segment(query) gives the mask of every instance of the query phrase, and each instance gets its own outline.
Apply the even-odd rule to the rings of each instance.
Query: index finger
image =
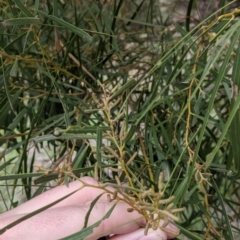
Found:
[[[93,200],[98,196],[104,192],[105,190],[98,188],[99,184],[96,180],[90,177],[83,177],[80,179],[69,183],[68,186],[64,185],[58,186],[52,189],[47,191],[36,197],[11,210],[0,215],[0,220],[6,217],[10,217],[19,214],[23,214],[32,212],[45,206],[79,189],[81,189],[77,192],[51,207],[52,208],[73,205],[77,206],[82,204]],[[105,193],[98,201],[107,201],[107,195]],[[114,191],[114,189],[110,187],[107,187],[107,190]],[[84,187],[84,183],[93,186],[93,187],[85,186]],[[95,186],[97,188],[92,188]]]

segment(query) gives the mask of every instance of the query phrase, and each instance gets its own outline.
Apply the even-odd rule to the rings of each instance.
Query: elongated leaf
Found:
[[[100,168],[100,172],[102,172],[102,156],[101,152],[102,142],[102,131],[99,127],[97,130],[96,148],[97,160],[98,167]]]
[[[237,106],[237,109],[232,121],[230,128],[230,135],[231,143],[233,151],[233,155],[235,166],[235,172],[236,170],[234,177],[239,178],[240,176],[240,149],[239,145],[240,141],[240,112],[239,107],[240,102],[238,100],[239,93],[240,87],[240,59],[240,46],[238,46],[238,48],[236,52],[236,55],[233,67],[232,78],[233,85],[232,88],[232,99],[231,103],[232,107],[231,107],[233,112],[234,108],[235,103],[236,104],[235,109]]]
[[[81,37],[82,37],[89,42],[92,41],[92,37],[87,33],[83,30],[63,20],[52,15],[50,15],[42,11],[38,10],[38,13],[44,16],[57,23],[71,31]]]
[[[24,14],[28,17],[33,17],[33,14],[26,8],[21,0],[13,0],[15,3]]]
[[[3,22],[4,26],[12,26],[21,25],[36,24],[41,24],[41,23],[40,19],[33,17],[28,17],[26,18],[18,18],[10,19],[6,20]]]
[[[55,205],[65,199],[72,195],[78,191],[80,190],[76,190],[63,197],[41,208],[31,212],[31,213],[28,214],[11,223],[4,227],[5,228],[0,229],[0,234],[4,233],[6,230],[10,229],[16,225],[29,218],[36,215],[37,214]]]
[[[223,217],[225,218],[225,222],[227,227],[228,236],[227,239],[232,240],[234,240],[235,239],[233,234],[230,222],[227,211],[225,206],[224,201],[217,185],[215,181],[214,182],[214,178],[211,178],[211,180],[216,191],[218,196],[218,199],[220,203],[222,208],[221,208],[223,212]]]
[[[188,239],[195,240],[203,240],[203,238],[195,234],[190,230],[188,230],[180,225],[180,224],[175,223],[175,224],[186,237],[188,237]]]
[[[110,216],[116,205],[117,204],[114,204],[103,217],[103,218],[92,225],[86,228],[85,228],[79,232],[65,238],[60,239],[63,240],[76,240],[83,239],[90,235],[93,231],[93,229],[99,226],[103,220],[107,219]]]
[[[89,207],[89,208],[88,212],[87,212],[85,217],[83,229],[87,227],[89,218],[92,211],[95,205],[102,196],[104,193],[103,193],[99,195],[98,195],[91,203]]]

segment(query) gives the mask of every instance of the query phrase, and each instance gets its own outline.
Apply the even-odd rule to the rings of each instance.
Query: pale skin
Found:
[[[11,210],[0,215],[0,229],[1,229],[14,221],[31,212],[41,208],[78,189],[81,189],[62,201],[47,209],[7,230],[0,236],[0,240],[13,240],[17,239],[32,240],[51,240],[60,239],[77,232],[81,230],[84,225],[85,216],[89,209],[90,204],[96,197],[105,192],[103,189],[94,187],[100,185],[97,181],[89,177],[84,177],[77,181],[71,182],[68,186],[62,185],[48,191]],[[129,239],[134,240],[166,240],[176,237],[159,229],[155,230],[149,229],[148,234],[144,236],[144,229],[147,221],[137,211],[129,212],[127,210],[130,206],[122,201],[118,201],[110,217],[101,222],[99,226],[95,228],[93,232],[86,240],[95,240],[103,236],[114,235],[108,240],[125,240]],[[88,226],[90,226],[102,218],[117,201],[108,202],[107,195],[104,193],[95,205],[89,217]],[[178,233],[178,229],[170,223],[167,228]],[[115,190],[111,187],[106,187],[110,192]],[[83,182],[92,186],[86,186],[82,188]]]

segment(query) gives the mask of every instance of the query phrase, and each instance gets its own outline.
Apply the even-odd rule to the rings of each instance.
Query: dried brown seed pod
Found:
[[[128,213],[129,212],[133,212],[135,210],[132,208],[127,208]]]

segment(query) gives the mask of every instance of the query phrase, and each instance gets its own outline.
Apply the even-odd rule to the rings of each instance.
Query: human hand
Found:
[[[83,228],[86,214],[88,211],[91,203],[97,196],[102,195],[92,209],[88,222],[88,227],[103,218],[103,217],[116,202],[108,202],[107,194],[103,194],[104,190],[96,187],[100,184],[91,177],[84,177],[77,181],[71,182],[68,186],[62,185],[48,191],[11,210],[0,215],[0,229],[24,216],[53,202],[79,189],[80,190],[51,207],[21,222],[3,233],[0,237],[1,240],[9,239],[12,240],[16,239],[33,240],[53,240],[63,238],[79,231]],[[162,240],[171,239],[176,236],[165,232],[159,228],[156,230],[149,229],[148,234],[144,236],[144,229],[146,222],[142,215],[136,211],[130,212],[126,211],[130,207],[127,203],[120,201],[113,210],[109,218],[102,221],[99,226],[93,229],[93,233],[86,238],[88,240],[95,240],[103,236],[114,235],[108,239],[115,240],[122,240],[126,239],[137,240]],[[170,223],[167,227],[168,229],[178,233],[178,229]],[[112,187],[107,187],[110,191],[114,191]],[[83,187],[84,183],[88,185]]]

